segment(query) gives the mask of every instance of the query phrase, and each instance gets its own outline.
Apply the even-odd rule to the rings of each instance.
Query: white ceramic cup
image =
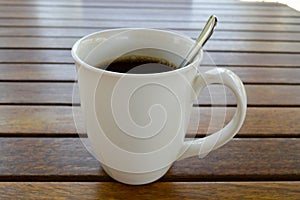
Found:
[[[148,50],[139,52],[143,55],[162,58],[178,64],[181,60],[174,60],[175,56],[152,49],[165,50],[184,57],[194,41],[187,37],[174,32],[151,29],[114,29],[94,33],[84,37],[76,42],[71,50],[77,69],[81,106],[84,116],[88,138],[95,156],[101,163],[104,170],[113,178],[121,182],[129,184],[145,184],[155,181],[165,174],[174,161],[188,157],[197,155],[201,156],[227,143],[239,131],[245,118],[247,101],[244,87],[240,79],[232,72],[223,68],[218,68],[202,73],[198,72],[197,68],[200,64],[202,53],[194,59],[192,63],[182,68],[161,73],[139,74],[120,73],[108,71],[94,67],[95,65],[109,61],[118,57],[125,53],[139,49],[148,48]],[[206,137],[187,141],[185,138],[192,106],[198,95],[208,84],[223,84],[230,88],[236,96],[237,110],[231,121],[221,130]]]

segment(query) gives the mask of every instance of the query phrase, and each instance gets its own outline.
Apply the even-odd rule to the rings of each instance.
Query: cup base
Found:
[[[108,175],[114,179],[122,183],[132,185],[141,185],[150,183],[155,181],[162,177],[168,170],[169,169],[171,165],[166,167],[152,172],[140,173],[130,173],[117,170],[109,167],[102,164],[101,166]]]

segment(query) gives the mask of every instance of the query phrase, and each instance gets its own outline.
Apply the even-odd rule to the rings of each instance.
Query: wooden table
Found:
[[[163,199],[300,199],[300,34],[300,13],[284,5],[272,3],[254,3],[235,0],[206,1],[202,0],[147,0],[143,1],[133,0],[75,1],[59,0],[50,1],[42,0],[0,0],[0,199]],[[216,14],[220,20],[215,33],[205,47],[206,53],[201,70],[206,70],[215,66],[226,67],[238,74],[245,84],[248,96],[248,108],[246,120],[241,130],[231,142],[202,159],[195,157],[176,162],[166,175],[155,183],[142,186],[130,186],[117,183],[104,173],[98,161],[88,153],[78,137],[78,132],[85,132],[75,128],[72,112],[72,95],[75,78],[75,67],[70,54],[70,48],[75,41],[86,34],[110,28],[127,27],[148,27],[174,30],[192,37],[196,37],[210,14]],[[201,111],[201,124],[193,117],[188,134],[197,132],[197,138],[206,135],[211,114],[211,105],[221,110],[226,108],[226,122],[229,121],[235,109],[235,100],[231,92],[227,91],[227,103],[217,101],[215,106],[210,103],[211,98],[218,98],[223,96],[217,88],[211,97],[205,92],[193,109],[193,112]],[[75,110],[79,102],[75,97]],[[210,127],[210,131],[214,131],[219,127]],[[213,117],[223,117],[222,113]]]

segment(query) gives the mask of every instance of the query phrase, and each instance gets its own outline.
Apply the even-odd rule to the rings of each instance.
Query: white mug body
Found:
[[[201,80],[201,75],[197,69],[201,62],[202,52],[189,64],[182,68],[160,73],[141,74],[121,73],[105,70],[105,67],[97,68],[100,63],[105,64],[130,52],[138,52],[138,56],[158,57],[178,65],[193,44],[193,40],[180,34],[168,31],[151,29],[134,29],[117,29],[101,31],[84,37],[76,42],[72,49],[72,55],[76,63],[81,105],[84,116],[88,138],[92,147],[93,153],[100,162],[104,170],[113,178],[121,182],[129,184],[143,184],[152,182],[163,176],[174,162],[184,154],[190,156],[195,155],[195,150],[203,141],[199,140],[197,145],[185,142],[185,137],[193,103],[198,92],[208,84]],[[230,72],[221,70],[203,75],[212,81],[217,80],[215,73],[223,76],[228,85],[232,88],[238,85],[237,94],[240,95],[237,102],[242,102],[242,111],[236,117],[235,126],[227,128],[226,133],[221,132],[213,135],[219,139],[219,135],[226,135],[217,147],[221,146],[234,136],[239,129],[244,119],[245,111],[245,94],[243,86],[238,78]],[[207,146],[212,146],[211,141],[218,139],[209,136]],[[184,152],[191,145],[193,146],[192,150]]]

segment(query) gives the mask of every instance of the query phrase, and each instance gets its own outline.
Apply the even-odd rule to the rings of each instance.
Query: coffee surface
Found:
[[[141,74],[158,73],[170,71],[176,69],[176,65],[164,59],[147,56],[139,56],[129,55],[131,56],[127,56],[121,57],[107,64],[100,64],[95,67],[100,68],[109,71],[122,73]]]

